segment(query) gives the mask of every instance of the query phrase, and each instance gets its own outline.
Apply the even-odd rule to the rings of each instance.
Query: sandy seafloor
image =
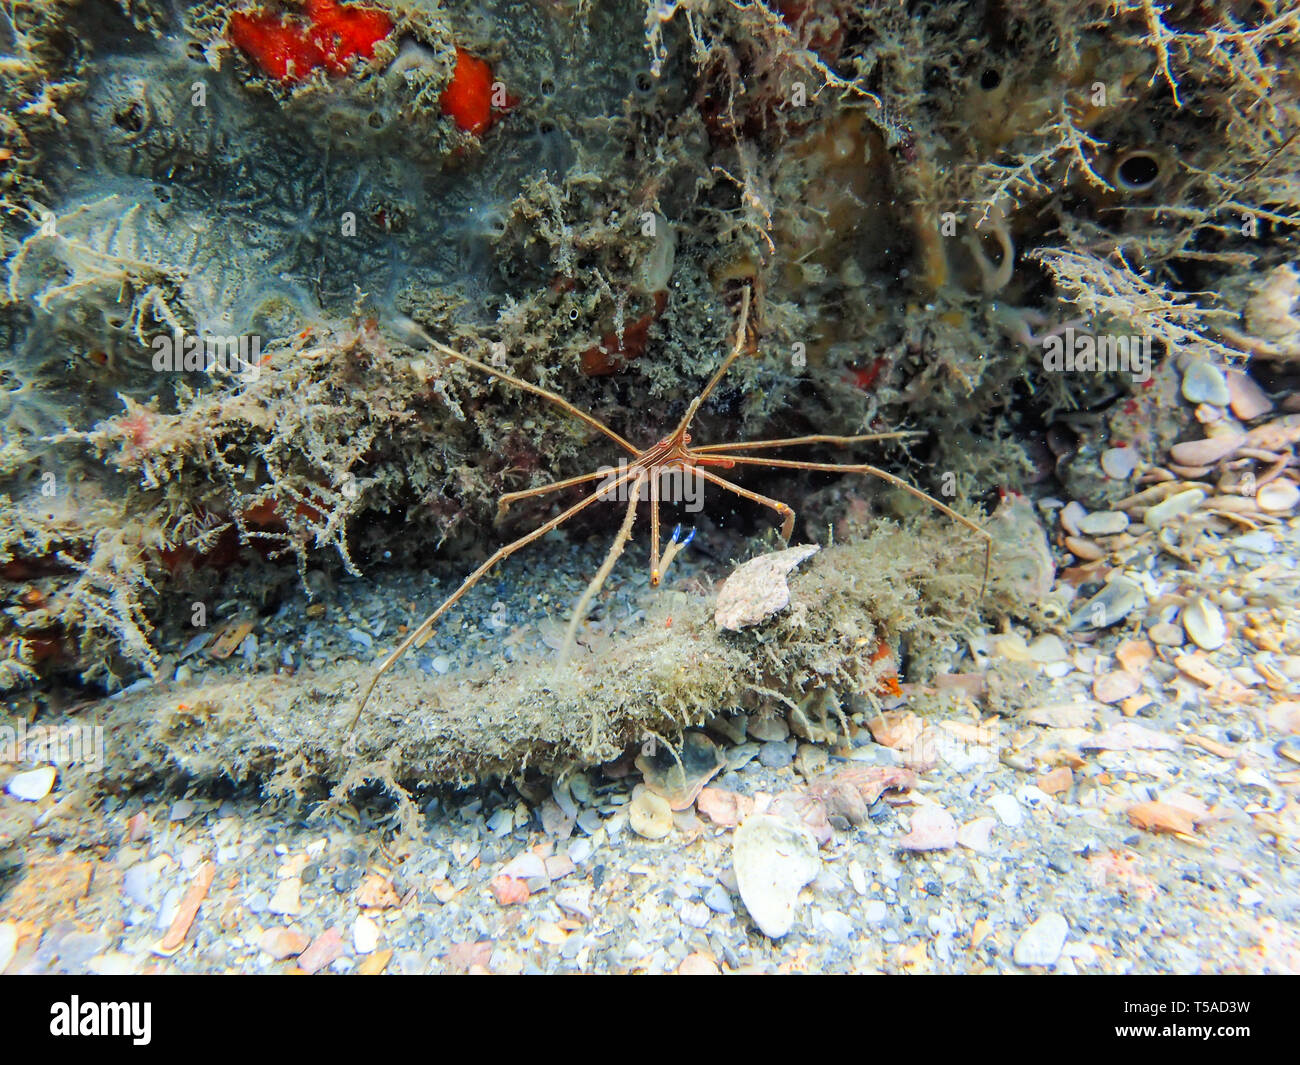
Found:
[[[103,795],[83,777],[32,803],[0,792],[0,961],[7,972],[682,972],[1288,972],[1300,968],[1296,803],[1297,658],[1264,653],[1285,677],[1268,681],[1254,668],[1261,656],[1234,621],[1232,637],[1217,652],[1201,652],[1184,637],[1156,646],[1136,627],[1030,645],[1050,683],[1037,703],[1007,717],[975,710],[929,723],[939,731],[900,751],[882,745],[857,721],[850,740],[821,746],[797,742],[776,717],[710,734],[727,761],[703,797],[645,836],[633,829],[630,798],[641,775],[626,762],[552,782],[424,791],[415,835],[394,833],[391,804],[375,799],[323,816],[313,802],[267,801],[255,785],[178,781],[172,789]],[[876,800],[860,825],[833,818],[782,938],[758,930],[736,885],[734,814],[777,806],[817,774],[899,766],[919,766],[915,788]],[[456,669],[455,646],[495,655],[515,628],[535,628],[528,604],[545,588],[567,602],[578,582],[563,576],[573,548],[557,543],[510,567],[461,614],[472,636],[453,623],[414,668]],[[321,656],[375,656],[345,632],[382,609],[373,585],[344,581],[326,592],[328,622],[302,617],[263,636],[259,654],[275,659],[287,649],[311,670],[311,640],[332,648]],[[1272,562],[1290,571],[1300,547],[1295,522],[1238,544],[1226,537],[1201,567],[1237,589]],[[1114,652],[1126,641],[1155,652],[1131,691],[1149,699],[1130,714],[1097,698],[1097,677],[1121,671]],[[950,816],[959,834],[929,851],[908,850],[908,833],[936,807]],[[611,582],[610,601],[629,613],[650,593],[631,559]],[[1128,811],[1155,800],[1184,811],[1178,834],[1138,827]],[[988,666],[1026,657],[1023,643],[992,638]],[[700,557],[676,574],[682,583],[705,582],[717,566]],[[1214,690],[1193,657],[1246,690]],[[594,565],[603,547],[595,542],[577,553]],[[180,949],[164,941],[181,913]],[[1151,573],[1170,579],[1174,566],[1154,559]],[[187,659],[198,671],[238,666]]]

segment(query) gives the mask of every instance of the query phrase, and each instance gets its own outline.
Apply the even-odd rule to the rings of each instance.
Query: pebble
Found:
[[[853,938],[855,930],[853,922],[843,913],[835,910],[823,911],[820,917],[820,923],[833,940],[840,942],[847,942]]]
[[[1234,369],[1227,372],[1226,377],[1232,413],[1241,421],[1250,421],[1274,410],[1274,405],[1262,388],[1257,384],[1251,376],[1243,371]]]
[[[269,912],[283,916],[295,916],[301,911],[300,895],[301,891],[301,880],[297,877],[289,877],[281,880],[267,905]]]
[[[1065,661],[1068,656],[1067,650],[1061,638],[1054,634],[1045,634],[1034,641],[1028,648],[1029,659],[1039,664],[1048,664]]]
[[[568,858],[576,865],[580,865],[589,859],[593,853],[595,848],[590,838],[580,838],[570,845],[567,851]],[[578,819],[580,826],[582,818]],[[597,822],[600,817],[597,813]],[[598,822],[595,828],[599,827]]]
[[[810,780],[826,770],[829,761],[829,757],[825,749],[813,744],[800,744],[795,755],[796,767],[805,778]]]
[[[707,926],[712,916],[711,908],[702,903],[685,902],[681,908],[680,917],[683,923],[692,928],[702,929]]]
[[[278,927],[265,930],[259,940],[259,945],[262,950],[276,960],[281,960],[299,955],[306,949],[310,942],[308,935],[300,930],[286,927]]]
[[[1293,511],[1300,502],[1300,488],[1289,481],[1278,478],[1260,487],[1256,494],[1256,502],[1260,509],[1269,514],[1287,514]]]
[[[1121,446],[1106,449],[1101,453],[1100,464],[1104,473],[1109,477],[1116,480],[1126,480],[1131,477],[1137,465],[1138,457],[1136,448]]]
[[[172,804],[169,813],[169,821],[174,822],[182,821],[193,815],[196,809],[196,805],[192,800],[182,799]]]
[[[101,933],[74,932],[63,938],[58,947],[59,959],[64,967],[71,970],[83,970],[92,957],[101,953],[108,947],[111,941],[109,936]]]
[[[991,849],[991,834],[996,823],[994,819],[989,817],[981,817],[973,820],[961,826],[957,834],[957,841],[961,846],[979,853],[988,853]]]
[[[864,919],[871,924],[881,924],[887,919],[888,913],[888,909],[886,905],[882,900],[868,900],[863,909]]]
[[[1175,444],[1170,449],[1170,457],[1177,465],[1194,468],[1211,466],[1234,452],[1245,443],[1245,435],[1240,433],[1227,433],[1225,434]]]
[[[1140,678],[1125,670],[1117,670],[1098,675],[1093,681],[1093,695],[1099,702],[1110,704],[1117,703],[1137,692],[1141,686]]]
[[[709,909],[718,914],[729,915],[734,914],[734,908],[729,893],[719,884],[715,884],[707,889],[703,897],[704,903]]]
[[[123,895],[139,906],[149,906],[152,889],[159,879],[158,868],[154,862],[138,862],[127,870],[123,877],[121,890]]]
[[[1162,621],[1151,626],[1148,631],[1148,636],[1153,643],[1160,646],[1182,646],[1185,641],[1185,635],[1182,627],[1173,623]]]
[[[1128,528],[1129,522],[1127,515],[1119,511],[1100,511],[1087,514],[1078,522],[1081,533],[1090,536],[1101,536],[1118,534]]]
[[[591,904],[592,889],[588,884],[558,891],[555,896],[555,901],[561,910],[589,919],[592,915]]]
[[[924,851],[949,849],[957,843],[958,832],[955,820],[949,812],[938,806],[926,805],[916,810],[911,819],[910,830],[899,842],[900,847],[910,851]]]
[[[1276,550],[1277,540],[1273,535],[1265,530],[1257,529],[1232,538],[1231,543],[1234,548],[1266,555],[1271,554]]]
[[[769,742],[762,745],[759,755],[759,761],[763,766],[774,769],[783,768],[791,764],[794,759],[793,744],[785,742]]]
[[[311,974],[323,969],[342,956],[344,949],[342,935],[338,928],[332,927],[316,937],[298,959],[298,966],[304,972]]]
[[[1222,647],[1227,639],[1227,626],[1222,614],[1216,606],[1204,597],[1196,597],[1182,610],[1182,621],[1187,634],[1197,646],[1206,651],[1213,651]]]
[[[1226,406],[1230,400],[1230,393],[1227,380],[1222,372],[1206,360],[1197,359],[1190,362],[1183,373],[1181,388],[1182,394],[1189,402],[1196,404],[1206,403],[1216,406]]]
[[[678,975],[720,975],[721,971],[716,961],[708,955],[701,952],[693,952],[683,959],[677,969]]]
[[[360,915],[356,919],[353,926],[353,943],[355,952],[362,955],[370,954],[377,948],[380,936],[380,930],[377,924],[370,918],[364,915]]]
[[[1014,948],[1014,962],[1020,966],[1054,966],[1060,956],[1069,932],[1068,922],[1059,912],[1049,912],[1041,916],[1021,935]]]
[[[45,797],[52,790],[57,774],[55,767],[48,766],[15,774],[7,783],[6,790],[9,794],[21,800],[35,802]]]
[[[1206,499],[1206,493],[1200,489],[1190,489],[1183,492],[1175,494],[1147,509],[1143,517],[1143,522],[1149,529],[1158,530],[1178,516],[1188,513],[1197,508]]]
[[[1061,524],[1066,533],[1078,537],[1081,533],[1079,521],[1086,516],[1086,509],[1077,501],[1070,501],[1060,510],[1059,519]]]
[[[799,891],[817,876],[821,864],[816,840],[806,827],[772,815],[754,815],[745,820],[736,831],[733,838],[733,861],[739,893],[756,925],[769,938],[778,939],[787,934],[793,926]]]
[[[1098,544],[1086,538],[1067,535],[1064,539],[1064,545],[1075,557],[1084,562],[1090,562],[1100,560],[1106,556],[1106,551]]]
[[[1293,735],[1285,738],[1277,743],[1274,747],[1275,754],[1280,758],[1288,760],[1294,763],[1300,763],[1300,737]]]
[[[1021,824],[1023,820],[1023,812],[1019,802],[1012,794],[1003,792],[993,796],[986,802],[996,813],[1001,823],[1009,827],[1015,827]]]
[[[544,859],[532,851],[525,851],[513,859],[502,868],[501,875],[522,880],[527,880],[547,875]]]

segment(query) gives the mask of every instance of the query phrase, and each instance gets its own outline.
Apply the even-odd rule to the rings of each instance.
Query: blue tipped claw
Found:
[[[684,548],[690,544],[696,535],[696,530],[693,526],[685,539],[680,541],[679,548]],[[677,544],[681,533],[681,525],[677,524],[674,529],[669,543]]]

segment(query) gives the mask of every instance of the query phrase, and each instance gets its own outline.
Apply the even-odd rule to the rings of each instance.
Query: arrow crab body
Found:
[[[794,530],[795,512],[785,503],[741,487],[713,471],[747,465],[782,469],[869,474],[924,501],[985,540],[985,584],[987,582],[993,540],[987,531],[928,494],[880,468],[865,464],[850,465],[765,458],[744,453],[815,444],[843,445],[902,438],[913,434],[902,432],[847,436],[815,435],[792,438],[694,446],[689,429],[697,413],[735,361],[747,350],[751,290],[744,288],[734,345],[672,432],[650,447],[641,450],[604,424],[550,390],[511,375],[425,337],[432,348],[449,360],[460,362],[522,390],[540,396],[607,437],[631,456],[612,472],[607,468],[501,496],[498,516],[516,502],[603,479],[600,489],[516,540],[498,549],[389,654],[365,688],[348,731],[353,730],[381,677],[413,646],[423,641],[440,619],[492,568],[522,548],[553,531],[595,503],[615,497],[628,500],[623,520],[605,559],[576,604],[560,655],[561,668],[568,661],[581,621],[630,540],[638,506],[644,500],[650,503],[651,537],[650,574],[652,586],[658,586],[676,554],[689,543],[693,533],[680,540],[680,525],[661,550],[660,508],[661,487],[668,476],[695,477],[774,511],[781,520],[781,536],[788,541]]]

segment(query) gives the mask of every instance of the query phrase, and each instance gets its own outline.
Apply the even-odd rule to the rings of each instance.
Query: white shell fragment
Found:
[[[1191,489],[1172,496],[1149,508],[1143,516],[1144,525],[1154,530],[1158,530],[1176,517],[1190,512],[1198,507],[1206,498],[1206,493],[1200,489]]]
[[[1196,440],[1179,443],[1172,446],[1169,453],[1172,461],[1182,466],[1191,467],[1210,466],[1227,457],[1246,443],[1245,433],[1227,433]]]
[[[1088,536],[1101,536],[1118,534],[1128,528],[1129,522],[1127,515],[1118,511],[1100,511],[1085,515],[1078,523],[1081,532]]]
[[[793,925],[799,891],[817,876],[820,866],[817,843],[811,832],[804,826],[772,815],[754,815],[745,820],[734,834],[733,859],[739,893],[759,929],[770,938],[777,939],[787,934]]]
[[[1218,607],[1203,597],[1197,597],[1182,611],[1182,618],[1187,634],[1197,646],[1206,651],[1214,651],[1223,646],[1227,637],[1226,623]]]
[[[1246,373],[1240,370],[1231,370],[1226,374],[1230,396],[1230,406],[1233,414],[1242,421],[1250,421],[1269,413],[1274,409],[1274,405],[1262,388]]]
[[[1122,575],[1116,575],[1095,595],[1077,609],[1072,616],[1069,631],[1079,631],[1085,629],[1102,629],[1116,624],[1146,602],[1146,597],[1141,587],[1133,580]]]
[[[1076,501],[1072,500],[1061,511],[1059,517],[1063,529],[1069,534],[1078,537],[1082,532],[1079,523],[1086,515],[1086,511],[1082,505]]]
[[[13,797],[26,801],[38,801],[46,796],[51,790],[56,778],[56,769],[48,766],[16,774],[9,780],[6,789]]]
[[[1100,458],[1101,467],[1107,476],[1116,480],[1126,480],[1132,475],[1136,467],[1138,459],[1138,454],[1135,448],[1125,446],[1108,448],[1102,452]]]
[[[816,545],[804,545],[762,555],[738,566],[728,578],[719,592],[715,609],[715,623],[719,629],[737,631],[765,620],[786,607],[791,597],[786,577],[794,568],[821,549]]]
[[[1191,362],[1184,371],[1181,388],[1183,396],[1191,403],[1219,406],[1226,406],[1230,398],[1227,381],[1222,372],[1207,361],[1199,359]]]
[[[1272,514],[1286,514],[1294,510],[1300,501],[1300,488],[1288,481],[1276,479],[1260,487],[1256,494],[1256,503],[1262,511]]]
[[[1063,949],[1070,930],[1067,920],[1059,913],[1049,912],[1038,918],[1021,936],[1014,947],[1013,956],[1015,964],[1022,967],[1041,966],[1055,966]]]

